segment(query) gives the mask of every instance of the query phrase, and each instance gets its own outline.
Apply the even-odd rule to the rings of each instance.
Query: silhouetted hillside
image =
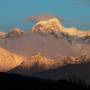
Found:
[[[88,86],[80,80],[76,82],[77,81],[73,82],[70,80],[60,80],[56,81],[50,80],[41,79],[32,77],[27,77],[16,74],[12,74],[0,73],[0,82],[1,84],[0,85],[5,85],[3,86],[8,85],[7,89],[9,87],[11,87],[11,85],[14,86],[25,87],[23,86],[27,87],[25,89],[29,88],[30,89],[34,89],[32,90],[36,89],[40,89],[38,90],[43,89],[68,89],[66,88],[74,90],[75,88],[75,90],[78,89],[89,89],[90,87]]]

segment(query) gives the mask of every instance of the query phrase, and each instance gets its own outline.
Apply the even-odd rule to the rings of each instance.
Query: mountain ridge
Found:
[[[52,31],[56,32],[54,31],[59,32],[66,34],[69,34],[70,36],[85,37],[87,36],[88,38],[90,35],[90,30],[81,30],[74,27],[72,27],[68,28],[63,26],[59,18],[57,17],[51,16],[53,17],[49,16],[47,18],[49,19],[41,19],[43,18],[45,18],[45,16],[42,16],[43,17],[41,18],[39,17],[41,16],[36,17],[32,16],[34,17],[30,17],[33,18],[40,19],[39,21],[38,19],[35,25],[34,24],[30,31],[33,32],[40,32],[38,31],[43,32],[52,32]],[[19,28],[17,27],[15,28],[13,28],[9,33],[1,32],[0,34],[1,38],[3,36],[14,36],[14,35],[18,36],[24,34],[22,33],[26,33]]]
[[[50,32],[54,30],[60,32],[67,33],[72,36],[84,37],[85,36],[90,36],[90,31],[89,30],[87,31],[83,31],[78,29],[74,27],[68,28],[66,28],[63,26],[58,18],[51,18],[51,19],[39,21],[33,26],[32,31],[33,32],[41,31],[45,32],[43,31],[48,32]]]
[[[5,49],[0,47],[0,71],[4,72],[8,71],[13,68],[19,65],[23,62],[23,60],[22,56],[16,54],[9,51]]]
[[[90,62],[90,57],[86,56],[86,55],[78,57],[63,57],[65,56],[54,58],[50,58],[45,56],[40,53],[37,54],[32,56],[28,58],[22,63],[17,67],[13,69],[10,70],[9,73],[18,73],[23,75],[28,76],[32,75],[34,73],[46,70],[51,70],[57,68],[58,68],[69,65],[70,64],[74,65],[75,64],[86,63]]]

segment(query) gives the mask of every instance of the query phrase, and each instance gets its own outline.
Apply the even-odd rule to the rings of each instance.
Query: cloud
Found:
[[[89,6],[90,6],[90,0],[74,0],[74,4],[76,5]]]
[[[84,22],[80,23],[81,26],[88,27],[90,26],[90,22]]]
[[[38,22],[36,21],[46,20],[52,18],[57,18],[61,20],[61,17],[57,16],[56,16],[49,14],[45,13],[47,14],[44,13],[44,14],[33,16],[26,17],[24,20],[27,22],[28,21],[34,21]]]
[[[83,16],[79,16],[72,19],[63,19],[63,23],[64,22],[68,23],[66,22],[70,23],[68,22],[72,23],[76,23],[79,22],[77,23],[85,21],[89,19],[90,19],[90,15],[81,15]],[[87,23],[88,23],[88,22],[87,21]],[[90,22],[89,21],[89,23],[90,23]]]

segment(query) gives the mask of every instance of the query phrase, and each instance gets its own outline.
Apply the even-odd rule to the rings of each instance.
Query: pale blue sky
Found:
[[[63,18],[62,21],[63,25],[68,27],[72,27],[71,26],[83,29],[90,29],[90,0],[0,0],[0,30],[8,30],[13,27],[17,27],[16,26],[23,28],[21,29],[27,29],[31,28],[30,25],[30,23],[24,23],[24,18],[28,16],[37,15],[45,13],[53,14],[54,15],[61,16]]]

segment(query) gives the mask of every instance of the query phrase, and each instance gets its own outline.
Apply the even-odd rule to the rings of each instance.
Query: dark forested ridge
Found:
[[[34,90],[35,89],[42,90],[43,89],[47,90],[48,89],[67,89],[67,88],[72,90],[76,89],[74,90],[82,89],[86,89],[84,90],[89,89],[90,89],[90,86],[86,85],[83,81],[84,80],[73,81],[73,83],[71,79],[69,80],[60,80],[56,81],[44,79],[42,79],[31,77],[22,76],[17,74],[10,74],[4,73],[0,73],[0,82],[2,87],[2,85],[6,86],[7,84],[7,88],[12,87],[10,86],[15,86],[15,88],[22,87],[23,88],[24,87],[26,89]]]

